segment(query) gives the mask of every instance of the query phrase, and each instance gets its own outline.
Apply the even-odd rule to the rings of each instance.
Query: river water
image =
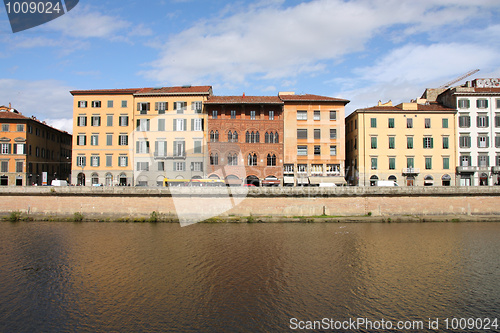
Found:
[[[92,223],[6,223],[0,223],[0,332],[284,332],[313,327],[318,331],[353,332],[391,331],[396,332],[497,332],[494,317],[500,319],[500,223],[338,224],[198,224],[183,228],[176,224]],[[367,324],[336,329],[334,325],[363,320]],[[460,320],[479,319],[470,327],[460,330]],[[394,327],[400,322],[409,326],[398,330]],[[484,329],[490,320],[489,330]]]

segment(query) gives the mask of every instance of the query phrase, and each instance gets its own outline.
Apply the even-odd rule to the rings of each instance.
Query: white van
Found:
[[[51,185],[52,186],[68,186],[68,184],[66,180],[52,180]]]
[[[396,182],[391,180],[392,181],[379,181],[381,180],[377,181],[377,186],[399,186]]]

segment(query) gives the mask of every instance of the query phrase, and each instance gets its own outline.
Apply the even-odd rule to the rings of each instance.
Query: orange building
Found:
[[[71,169],[71,135],[47,125],[45,122],[40,122],[34,117],[26,117],[11,107],[0,106],[0,186],[46,185],[50,184],[53,179],[69,180]]]

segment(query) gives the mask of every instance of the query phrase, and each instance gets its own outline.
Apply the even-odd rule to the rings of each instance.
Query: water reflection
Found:
[[[289,319],[293,317],[303,320],[342,319],[365,317],[375,320],[426,320],[437,317],[477,317],[498,316],[500,294],[499,223],[423,224],[200,224],[182,229],[176,224],[24,223],[2,223],[0,230],[0,331],[32,332],[39,331],[289,331]]]

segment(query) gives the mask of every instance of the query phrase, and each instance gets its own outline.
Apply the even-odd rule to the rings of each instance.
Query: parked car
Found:
[[[68,182],[65,180],[52,180],[51,185],[52,186],[68,186]]]

